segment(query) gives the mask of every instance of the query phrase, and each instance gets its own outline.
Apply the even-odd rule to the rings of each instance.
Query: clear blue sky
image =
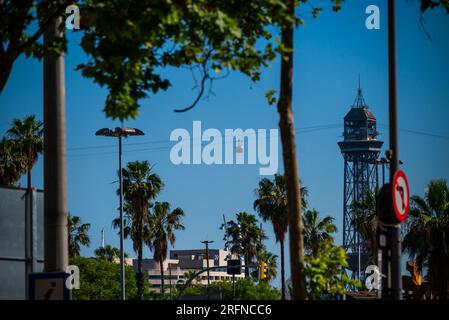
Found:
[[[309,132],[300,132],[297,137],[300,177],[310,192],[310,206],[319,210],[321,214],[334,216],[340,230],[342,226],[343,161],[337,143],[341,138],[343,118],[355,98],[359,73],[366,101],[377,117],[382,139],[388,144],[387,121],[388,94],[387,66],[386,0],[380,1],[347,1],[338,15],[328,9],[315,20],[306,18],[306,24],[297,30],[295,40],[294,99],[295,123],[297,128],[319,125],[332,125],[327,129]],[[194,98],[193,83],[189,70],[167,70],[166,74],[172,81],[173,86],[168,91],[143,101],[138,119],[125,124],[145,130],[147,136],[130,138],[126,141],[124,161],[149,160],[166,185],[158,199],[183,208],[187,214],[184,223],[187,231],[177,233],[176,249],[200,247],[200,240],[215,240],[213,247],[223,247],[222,234],[219,228],[224,213],[230,220],[239,211],[253,212],[254,191],[259,181],[258,166],[173,166],[169,158],[170,147],[169,136],[173,129],[186,128],[191,132],[192,120],[201,120],[204,128],[277,128],[278,117],[275,107],[269,107],[264,98],[265,89],[278,89],[279,71],[279,60],[264,72],[262,82],[253,86],[246,77],[234,72],[226,79],[214,83],[215,94],[188,113],[176,114],[172,109],[187,105]],[[432,179],[443,178],[449,179],[449,125],[449,16],[439,11],[425,13],[426,27],[433,38],[429,40],[419,26],[418,1],[402,1],[398,2],[399,120],[400,128],[445,136],[441,137],[413,133],[404,130],[400,132],[400,151],[413,193],[422,195],[426,184]],[[79,46],[80,35],[68,32],[69,52],[66,58],[68,205],[71,214],[81,216],[84,222],[90,222],[91,247],[82,249],[82,255],[92,255],[94,249],[100,245],[100,229],[105,228],[107,244],[118,246],[118,237],[110,222],[117,214],[118,200],[115,194],[117,164],[115,140],[94,136],[95,130],[104,127],[115,127],[118,123],[106,118],[102,111],[106,92],[74,71],[74,66],[87,60]],[[0,96],[0,133],[6,132],[13,118],[35,113],[40,120],[43,114],[42,77],[42,64],[35,60],[20,58],[16,63],[6,88]],[[377,4],[381,10],[381,29],[369,31],[365,28],[365,7],[371,4]],[[33,172],[33,182],[39,189],[43,187],[43,167],[41,159]],[[266,225],[269,232],[268,248],[278,254],[278,247],[274,242],[270,225]],[[132,245],[130,239],[126,243],[126,251],[132,255]],[[146,249],[144,257],[151,257],[151,253]],[[337,239],[340,243],[342,236],[339,231]]]

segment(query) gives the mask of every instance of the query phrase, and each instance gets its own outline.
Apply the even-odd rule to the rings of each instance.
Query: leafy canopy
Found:
[[[80,289],[71,291],[75,300],[115,300],[119,298],[120,294],[120,264],[111,262],[105,259],[101,259],[78,257],[72,257],[69,264],[78,266],[80,273]],[[132,267],[126,266],[125,269],[126,299],[135,299],[137,292],[135,275]]]
[[[90,238],[88,234],[91,225],[88,223],[82,223],[80,216],[73,216],[69,213],[67,218],[68,234],[68,251],[69,257],[80,256],[80,246],[90,246]]]
[[[448,294],[447,290],[449,282],[449,188],[445,179],[431,181],[428,185],[423,198],[415,195],[411,197],[411,205],[410,216],[408,220],[408,231],[404,238],[403,244],[405,253],[406,251],[417,265],[419,272],[427,267],[430,285],[433,290],[437,291],[440,299],[447,298]]]
[[[80,9],[87,26],[81,44],[88,57],[88,62],[78,66],[84,76],[92,79],[101,86],[108,88],[105,110],[107,117],[124,119],[137,117],[140,100],[168,88],[171,82],[162,75],[165,67],[198,66],[202,78],[200,93],[204,92],[205,83],[214,79],[211,70],[217,73],[227,70],[239,70],[255,81],[260,78],[260,68],[275,58],[275,49],[271,41],[272,35],[269,28],[275,20],[284,20],[285,4],[280,0],[264,0],[256,1],[234,0],[229,1],[213,0],[132,0],[128,1],[108,0],[87,0]],[[257,41],[264,38],[264,42]]]
[[[361,285],[359,281],[350,279],[344,272],[343,268],[348,267],[346,250],[343,247],[335,246],[330,241],[326,241],[321,245],[319,254],[315,257],[308,255],[305,256],[305,271],[307,284],[307,288],[309,296],[316,299],[331,298],[332,296],[344,294],[346,290],[346,287],[351,285],[360,289]]]
[[[236,280],[235,284],[236,288],[235,292],[236,294],[236,300],[280,300],[280,294],[279,290],[271,286],[266,282],[258,282],[251,277],[247,277],[242,279]],[[218,287],[223,300],[233,300],[233,286],[232,281],[222,281],[218,282],[211,283],[211,288],[216,288]],[[197,285],[193,285],[185,289],[183,296],[204,296],[205,292],[205,286],[199,284]]]

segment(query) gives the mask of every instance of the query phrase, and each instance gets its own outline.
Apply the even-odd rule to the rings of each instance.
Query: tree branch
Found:
[[[204,60],[202,64],[203,74],[202,80],[201,81],[200,90],[196,98],[193,103],[189,106],[182,109],[175,109],[174,112],[180,113],[188,111],[194,108],[200,100],[204,94],[206,81],[211,79],[208,72],[207,67],[207,63],[211,55],[211,51],[208,51]]]
[[[59,5],[53,14],[45,21],[40,25],[38,30],[35,33],[35,34],[22,44],[18,47],[16,54],[16,58],[29,46],[36,42],[42,35],[47,27],[53,19],[57,18],[58,16],[62,14],[67,6],[73,2],[71,1],[65,1]]]
[[[432,40],[430,33],[427,30],[425,24],[426,21],[425,20],[422,12],[420,12],[419,25],[422,31],[425,33],[429,40]]]

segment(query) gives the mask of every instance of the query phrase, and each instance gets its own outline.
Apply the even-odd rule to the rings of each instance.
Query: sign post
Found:
[[[396,299],[400,298],[400,287],[398,295],[398,289],[393,280],[397,278],[402,281],[401,274],[394,275],[395,270],[394,267],[400,259],[400,254],[397,253],[401,240],[400,233],[400,229],[401,223],[405,221],[408,215],[410,208],[410,191],[408,181],[405,173],[401,170],[396,170],[391,183],[387,183],[381,188],[376,201],[378,220],[378,229],[377,233],[378,249],[378,266],[382,274],[387,275],[381,279],[382,285],[378,296],[383,299],[391,298]],[[396,258],[395,254],[399,255]]]

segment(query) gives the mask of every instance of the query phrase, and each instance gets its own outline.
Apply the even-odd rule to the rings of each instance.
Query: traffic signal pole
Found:
[[[397,60],[396,37],[396,0],[388,0],[388,39],[389,83],[389,118],[390,164],[390,183],[392,183],[394,175],[398,169],[399,165],[398,127],[397,104]],[[389,228],[391,243],[391,267],[390,271],[391,283],[391,298],[395,300],[401,300],[402,296],[401,289],[402,291],[401,262],[402,253],[401,242],[401,223],[396,223]]]
[[[210,274],[209,257],[209,244],[213,243],[215,241],[211,241],[203,240],[205,241],[201,241],[201,243],[205,244],[206,256],[207,262],[206,260],[207,268],[207,298],[209,301],[210,297],[209,291],[210,283]]]

